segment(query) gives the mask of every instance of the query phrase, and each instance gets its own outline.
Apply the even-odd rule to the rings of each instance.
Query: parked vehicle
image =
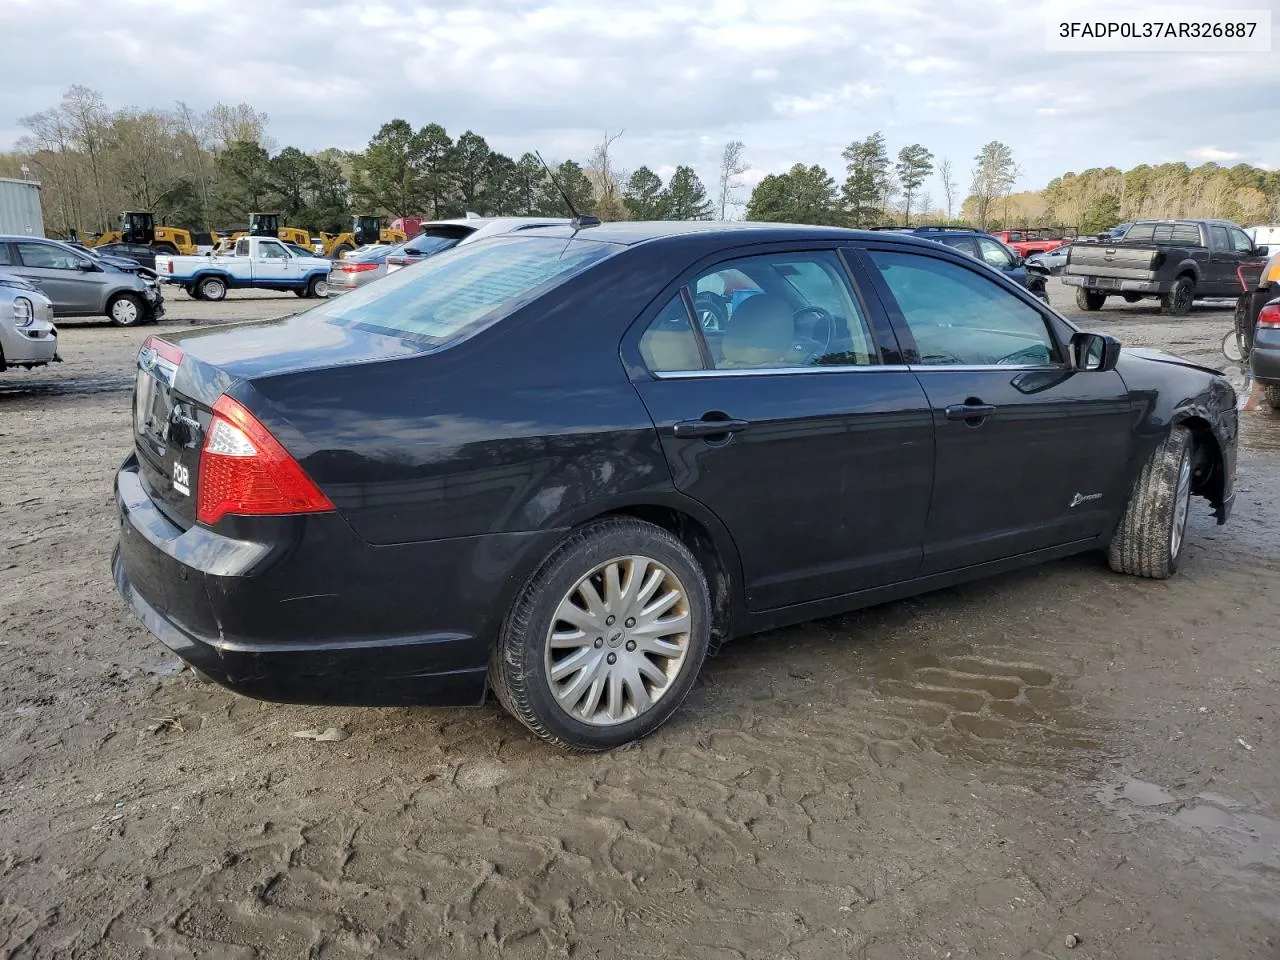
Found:
[[[382,227],[382,218],[377,216],[359,215],[353,218],[352,230],[334,234],[321,232],[319,236],[322,254],[332,259],[341,259],[362,246],[378,243],[388,245],[402,242],[409,238],[403,230]]]
[[[344,293],[358,288],[387,274],[387,259],[390,254],[403,248],[406,242],[390,245],[374,245],[349,253],[343,259],[330,261],[328,288],[331,293]]]
[[[1043,266],[1052,275],[1056,276],[1062,273],[1073,245],[1072,243],[1066,243],[1047,252],[1036,254],[1027,258],[1027,264],[1037,263]]]
[[[1257,247],[1267,246],[1280,251],[1280,225],[1258,225],[1245,229],[1246,233]]]
[[[1135,222],[1120,241],[1073,247],[1061,280],[1066,284],[1077,287],[1076,300],[1081,310],[1101,310],[1108,296],[1119,295],[1132,304],[1143,299],[1159,299],[1163,312],[1180,317],[1190,312],[1194,300],[1213,297],[1235,297],[1239,290],[1236,270],[1244,263],[1264,257],[1266,248],[1257,248],[1240,227],[1232,222],[1217,220],[1152,220]]]
[[[1003,230],[991,231],[991,235],[1017,254],[1025,258],[1053,250],[1068,242],[1061,234],[1062,230],[1055,228],[1025,228],[1020,230]]]
[[[103,233],[86,242],[86,246],[93,247],[122,243],[144,245],[154,248],[156,252],[174,255],[193,255],[197,253],[197,246],[190,230],[169,226],[156,226],[151,212],[123,212],[120,216],[120,229]]]
[[[17,275],[39,288],[50,299],[57,317],[106,316],[116,325],[131,326],[157,320],[164,315],[163,298],[153,275],[142,266],[127,258],[99,255],[94,251],[74,247],[58,241],[20,236],[0,236],[0,270]]]
[[[328,279],[330,263],[326,258],[292,252],[283,242],[272,237],[243,236],[236,240],[232,253],[212,256],[158,257],[156,267],[162,282],[180,286],[196,299],[218,301],[224,298],[228,290],[249,288],[291,291],[300,296],[321,298],[328,295]]]
[[[710,648],[729,638],[864,606],[1078,552],[1105,549],[1115,571],[1168,578],[1183,556],[1190,496],[1205,497],[1224,523],[1233,505],[1238,410],[1232,386],[1214,370],[1077,329],[1013,282],[953,250],[909,236],[776,224],[620,223],[539,228],[458,247],[294,317],[149,338],[138,357],[132,451],[115,478],[121,532],[112,563],[117,588],[152,634],[215,681],[260,699],[337,704],[480,704],[488,689],[539,737],[580,749],[606,749],[652,732],[680,706]]]
[[[0,267],[0,372],[12,367],[32,368],[61,360],[58,351],[57,331],[53,321],[54,314],[52,302],[36,287],[18,275],[6,272]]]
[[[36,181],[0,178],[0,234],[40,237],[45,236],[41,198],[41,184]]]
[[[155,267],[156,252],[152,247],[139,244],[115,243],[98,246],[93,248],[94,253],[115,257],[124,257],[153,271]]]
[[[1033,282],[1038,289],[1032,292],[1047,303],[1047,292],[1042,279],[1028,274],[1023,257],[1007,247],[993,236],[976,230],[930,226],[891,231],[910,233],[948,246],[985,263],[1021,285],[1030,289]]]
[[[1262,388],[1264,402],[1274,410],[1280,410],[1280,251],[1266,262],[1243,265],[1238,272],[1242,291],[1236,306],[1233,332],[1224,342],[1224,353],[1230,358],[1245,364],[1252,380]],[[1235,351],[1227,349],[1233,339]]]

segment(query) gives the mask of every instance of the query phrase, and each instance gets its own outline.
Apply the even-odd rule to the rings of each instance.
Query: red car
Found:
[[[991,231],[993,236],[1025,258],[1035,254],[1051,251],[1069,241],[1061,238],[1051,238],[1043,235],[1046,231],[1034,229],[1012,230]]]

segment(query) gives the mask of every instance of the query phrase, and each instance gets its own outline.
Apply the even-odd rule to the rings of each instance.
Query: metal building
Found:
[[[40,236],[45,236],[42,211],[40,182],[34,181],[0,178],[0,234]]]

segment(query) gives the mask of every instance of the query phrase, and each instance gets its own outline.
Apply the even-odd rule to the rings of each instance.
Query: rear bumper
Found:
[[[1253,348],[1250,357],[1250,367],[1254,379],[1268,383],[1280,382],[1280,330],[1266,329],[1256,329]]]
[[[148,630],[180,658],[236,693],[263,700],[327,705],[460,706],[480,704],[485,696],[489,645],[468,620],[469,611],[444,609],[450,594],[431,590],[431,573],[451,558],[404,557],[362,544],[336,514],[305,520],[283,548],[230,537],[197,525],[183,531],[162,514],[143,489],[133,455],[117,473],[115,498],[121,527],[111,566],[116,588]],[[404,629],[424,619],[442,622],[441,629]]]
[[[1160,294],[1170,292],[1173,287],[1173,281],[1154,281],[1099,277],[1077,274],[1064,274],[1060,278],[1065,285],[1084,287],[1089,290],[1104,293],[1129,293]],[[1116,285],[1109,285],[1112,280]],[[1099,281],[1103,281],[1103,285],[1099,285]]]

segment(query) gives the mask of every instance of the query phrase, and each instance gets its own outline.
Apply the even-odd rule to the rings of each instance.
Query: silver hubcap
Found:
[[[315,296],[320,298],[327,297],[327,283],[324,281],[317,281],[313,286],[313,291]]]
[[[1183,542],[1189,511],[1189,503],[1191,479],[1191,465],[1189,453],[1183,457],[1180,467],[1175,497],[1173,522],[1170,545],[1171,549],[1171,555],[1176,558],[1179,554]]]
[[[112,309],[112,319],[123,324],[132,324],[138,319],[138,310],[137,306],[133,301],[126,299],[117,300]]]
[[[690,645],[691,614],[686,588],[669,568],[648,557],[630,556],[606,561],[582,578],[560,602],[547,635],[544,659],[547,679],[558,705],[574,719],[593,725],[611,725],[631,720],[652,708],[669,691],[684,664]]]
[[[202,291],[205,296],[212,299],[218,298],[222,293],[222,285],[215,281],[207,281],[203,286]]]

